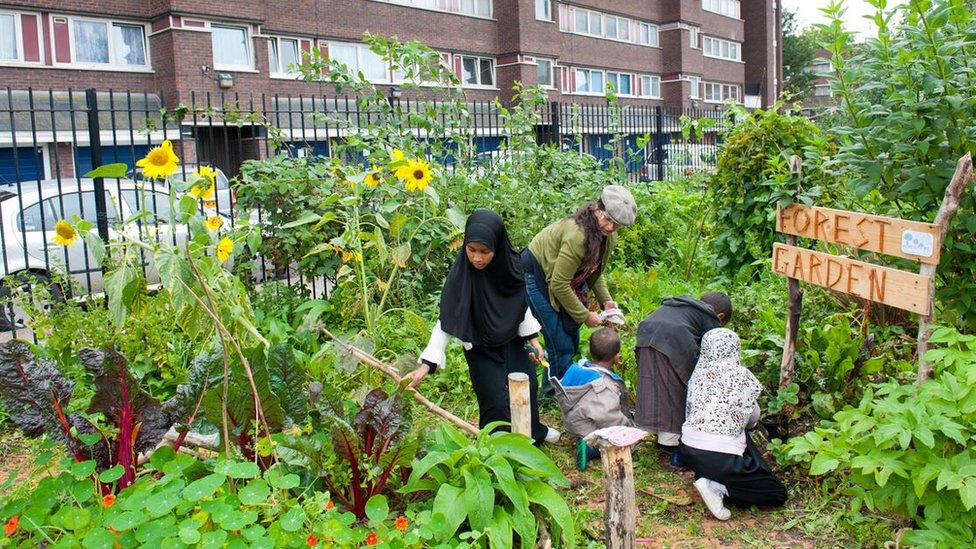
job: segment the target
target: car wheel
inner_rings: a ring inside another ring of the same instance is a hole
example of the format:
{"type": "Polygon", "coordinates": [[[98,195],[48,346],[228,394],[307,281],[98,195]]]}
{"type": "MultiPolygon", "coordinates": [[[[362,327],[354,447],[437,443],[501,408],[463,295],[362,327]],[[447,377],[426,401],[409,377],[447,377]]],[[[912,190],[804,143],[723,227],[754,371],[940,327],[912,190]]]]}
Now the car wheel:
{"type": "Polygon", "coordinates": [[[25,327],[29,318],[28,313],[12,300],[12,288],[18,288],[32,295],[34,299],[33,306],[44,311],[49,311],[64,303],[65,295],[63,287],[58,283],[54,283],[46,273],[22,272],[5,277],[0,282],[0,330],[15,330],[25,327]],[[35,297],[32,291],[35,286],[48,286],[49,294],[42,299],[40,296],[35,297]]]}

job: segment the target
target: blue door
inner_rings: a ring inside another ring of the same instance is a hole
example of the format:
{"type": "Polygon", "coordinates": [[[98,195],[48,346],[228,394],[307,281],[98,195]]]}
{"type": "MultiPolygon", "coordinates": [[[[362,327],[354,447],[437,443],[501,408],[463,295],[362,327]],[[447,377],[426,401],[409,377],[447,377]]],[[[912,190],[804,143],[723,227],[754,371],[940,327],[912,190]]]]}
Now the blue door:
{"type": "Polygon", "coordinates": [[[16,148],[0,148],[0,185],[9,185],[19,182],[40,180],[44,178],[43,158],[39,150],[29,147],[20,147],[16,148]]]}
{"type": "MultiPolygon", "coordinates": [[[[102,164],[125,163],[132,171],[135,167],[135,162],[141,159],[148,153],[149,147],[146,145],[131,145],[103,146],[101,148],[102,164]]],[[[75,168],[76,176],[79,177],[92,170],[91,147],[79,147],[75,149],[75,168]]]]}
{"type": "Polygon", "coordinates": [[[611,141],[611,135],[605,134],[599,135],[592,135],[587,137],[588,145],[588,153],[600,160],[602,166],[605,168],[609,165],[609,161],[615,156],[613,150],[606,150],[611,141]]]}

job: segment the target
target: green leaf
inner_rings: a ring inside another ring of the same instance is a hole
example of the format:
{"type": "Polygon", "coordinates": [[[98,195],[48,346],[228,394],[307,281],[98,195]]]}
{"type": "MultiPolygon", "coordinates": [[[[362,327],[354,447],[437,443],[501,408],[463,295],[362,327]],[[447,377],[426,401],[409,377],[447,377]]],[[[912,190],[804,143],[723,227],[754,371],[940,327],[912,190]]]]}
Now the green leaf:
{"type": "Polygon", "coordinates": [[[223,474],[213,473],[192,482],[183,490],[183,496],[187,501],[195,502],[211,496],[216,490],[220,486],[227,480],[223,474]]]}
{"type": "Polygon", "coordinates": [[[408,265],[412,251],[410,242],[408,241],[398,246],[394,249],[393,256],[394,263],[401,268],[406,268],[408,265]]]}
{"type": "Polygon", "coordinates": [[[96,464],[92,459],[80,462],[73,462],[70,467],[71,474],[78,480],[89,477],[95,474],[96,464]]]}
{"type": "Polygon", "coordinates": [[[128,165],[124,163],[113,163],[111,164],[106,164],[87,172],[81,177],[85,178],[125,178],[129,169],[128,165]]]}
{"type": "Polygon", "coordinates": [[[266,471],[264,475],[265,478],[271,486],[277,489],[291,489],[299,486],[300,480],[298,475],[289,473],[285,474],[283,467],[277,466],[266,471]]]}
{"type": "Polygon", "coordinates": [[[817,456],[812,460],[809,474],[813,476],[821,475],[827,472],[832,471],[839,466],[839,461],[836,459],[823,454],[817,454],[817,456]]]}
{"type": "Polygon", "coordinates": [[[179,528],[179,535],[180,539],[183,543],[190,544],[195,544],[199,542],[201,538],[201,536],[198,529],[187,526],[179,528]]]}
{"type": "Polygon", "coordinates": [[[60,522],[63,527],[67,529],[76,531],[86,527],[90,523],[91,515],[89,511],[84,508],[68,507],[64,507],[56,513],[53,518],[60,522]]]}
{"type": "Polygon", "coordinates": [[[263,479],[254,479],[239,491],[238,496],[243,505],[255,505],[265,502],[270,496],[270,489],[267,481],[263,479]]]}
{"type": "Polygon", "coordinates": [[[446,212],[447,217],[454,227],[460,230],[464,230],[466,223],[466,218],[464,214],[455,206],[451,206],[453,207],[448,208],[446,212]]]}
{"type": "Polygon", "coordinates": [[[960,497],[964,506],[967,511],[972,509],[976,504],[976,477],[970,477],[965,482],[959,491],[960,497]]]}
{"type": "Polygon", "coordinates": [[[445,541],[452,538],[459,527],[466,517],[465,513],[458,512],[457,504],[464,490],[448,484],[442,484],[435,495],[434,502],[432,507],[432,524],[438,524],[433,518],[437,514],[443,515],[444,519],[442,523],[442,527],[438,533],[438,539],[445,541]]]}
{"type": "Polygon", "coordinates": [[[113,528],[120,531],[130,530],[144,523],[148,518],[145,513],[138,511],[127,511],[115,517],[109,524],[113,528]]]}
{"type": "Polygon", "coordinates": [[[568,506],[561,496],[550,486],[542,481],[532,480],[523,483],[527,494],[530,501],[543,507],[560,529],[568,547],[575,547],[575,524],[568,506]]]}
{"type": "Polygon", "coordinates": [[[122,477],[125,471],[122,465],[116,465],[101,472],[98,476],[99,481],[103,483],[111,483],[116,481],[122,477]]]}
{"type": "Polygon", "coordinates": [[[191,195],[188,194],[181,197],[178,204],[178,209],[180,216],[180,221],[183,223],[188,223],[189,219],[197,213],[198,205],[198,200],[191,195]]]}
{"type": "Polygon", "coordinates": [[[539,472],[551,482],[559,486],[568,487],[569,483],[561,471],[550,458],[532,444],[531,439],[525,436],[511,433],[502,432],[491,434],[488,443],[495,452],[508,459],[519,463],[534,471],[539,472]]]}
{"type": "Polygon", "coordinates": [[[200,549],[221,549],[227,538],[227,532],[223,530],[217,530],[215,531],[207,532],[202,537],[200,544],[200,549]]]}
{"type": "Polygon", "coordinates": [[[492,518],[492,513],[495,503],[495,495],[490,476],[486,468],[479,466],[475,466],[463,470],[463,476],[465,483],[465,487],[461,497],[461,502],[466,511],[471,527],[475,530],[484,532],[492,518]]]}
{"type": "Polygon", "coordinates": [[[254,462],[234,462],[223,460],[216,463],[214,470],[215,474],[216,472],[231,478],[244,479],[250,479],[260,476],[260,469],[254,462]]]}
{"type": "Polygon", "coordinates": [[[323,216],[313,212],[309,212],[294,221],[281,225],[279,229],[288,229],[297,227],[314,222],[319,221],[323,216]]]}
{"type": "Polygon", "coordinates": [[[79,231],[79,233],[91,252],[96,264],[101,267],[103,265],[105,254],[105,245],[98,233],[90,230],[86,231],[79,231]]]}
{"type": "Polygon", "coordinates": [[[389,508],[387,498],[382,495],[374,495],[366,502],[365,510],[367,517],[375,524],[379,524],[386,520],[389,514],[389,508]]]}
{"type": "Polygon", "coordinates": [[[113,549],[116,540],[114,534],[105,528],[98,527],[92,529],[85,537],[82,543],[86,549],[113,549]]]}
{"type": "Polygon", "coordinates": [[[307,517],[303,509],[298,506],[293,507],[283,515],[279,521],[279,523],[282,529],[289,532],[296,532],[302,528],[307,517]]]}
{"type": "Polygon", "coordinates": [[[131,261],[125,261],[117,268],[104,276],[104,286],[109,308],[110,316],[117,326],[123,326],[129,310],[139,289],[138,274],[135,267],[131,261]]]}
{"type": "Polygon", "coordinates": [[[176,453],[171,446],[167,444],[159,447],[154,450],[150,458],[150,463],[153,469],[161,472],[164,465],[175,457],[176,453]]]}

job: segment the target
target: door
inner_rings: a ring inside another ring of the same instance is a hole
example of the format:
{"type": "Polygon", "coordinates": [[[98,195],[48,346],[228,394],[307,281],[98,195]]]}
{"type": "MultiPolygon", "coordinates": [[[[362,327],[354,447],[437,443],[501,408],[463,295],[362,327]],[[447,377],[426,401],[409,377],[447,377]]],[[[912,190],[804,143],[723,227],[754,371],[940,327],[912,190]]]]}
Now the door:
{"type": "Polygon", "coordinates": [[[0,148],[0,185],[12,185],[20,181],[35,181],[44,179],[44,171],[43,158],[39,150],[29,147],[9,148],[0,148]]]}

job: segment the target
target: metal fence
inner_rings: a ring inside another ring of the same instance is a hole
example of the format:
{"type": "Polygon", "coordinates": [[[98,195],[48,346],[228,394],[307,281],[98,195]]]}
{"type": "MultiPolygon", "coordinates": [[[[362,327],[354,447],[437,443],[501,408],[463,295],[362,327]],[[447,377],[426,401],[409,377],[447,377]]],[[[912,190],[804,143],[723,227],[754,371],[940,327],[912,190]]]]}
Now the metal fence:
{"type": "MultiPolygon", "coordinates": [[[[183,178],[201,164],[219,168],[217,191],[209,208],[233,221],[235,214],[234,178],[243,162],[278,154],[332,156],[340,143],[379,115],[363,109],[353,97],[214,94],[190,95],[189,104],[165,109],[160,94],[87,90],[61,92],[0,90],[0,279],[5,280],[0,292],[0,328],[15,328],[21,313],[10,305],[10,286],[48,279],[55,273],[66,273],[75,297],[101,293],[102,275],[85,244],[65,248],[53,245],[55,221],[76,215],[96,225],[103,240],[118,238],[114,226],[146,208],[158,219],[169,219],[169,191],[164,183],[140,182],[135,169],[124,179],[85,179],[81,176],[96,166],[122,162],[131,167],[153,147],[169,139],[180,159],[183,178]],[[142,186],[148,193],[135,192],[142,186]]],[[[539,143],[552,143],[593,156],[605,165],[620,157],[632,182],[674,179],[713,167],[726,118],[721,111],[577,104],[549,102],[536,113],[535,138],[539,143]],[[702,135],[687,134],[688,121],[709,118],[715,123],[702,135]]],[[[460,131],[473,150],[475,162],[497,162],[509,136],[504,111],[494,102],[465,103],[465,127],[444,123],[435,130],[419,123],[402,127],[419,139],[455,143],[460,131]]],[[[170,227],[148,218],[137,229],[178,244],[187,238],[187,226],[170,227]]],[[[289,270],[262,264],[255,269],[255,278],[283,277],[290,283],[310,284],[315,292],[323,288],[289,270]]],[[[399,112],[439,112],[437,102],[390,98],[399,112]]],[[[158,278],[147,258],[143,259],[149,284],[158,278]]],[[[454,170],[457,159],[450,155],[435,159],[454,170]]]]}

